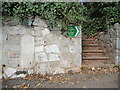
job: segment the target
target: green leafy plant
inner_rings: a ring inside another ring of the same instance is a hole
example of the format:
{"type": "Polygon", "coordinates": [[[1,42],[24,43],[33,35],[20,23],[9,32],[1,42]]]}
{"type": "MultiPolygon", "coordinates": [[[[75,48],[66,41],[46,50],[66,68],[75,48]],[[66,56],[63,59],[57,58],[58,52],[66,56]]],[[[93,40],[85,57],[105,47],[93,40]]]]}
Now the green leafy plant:
{"type": "Polygon", "coordinates": [[[79,25],[81,21],[84,21],[85,19],[84,15],[83,17],[83,12],[85,11],[85,7],[80,3],[76,2],[3,2],[2,5],[2,11],[3,15],[18,17],[20,18],[21,22],[21,23],[26,21],[26,19],[31,18],[35,18],[36,15],[40,16],[43,19],[48,23],[49,27],[54,28],[52,27],[57,27],[64,31],[66,29],[66,25],[72,24],[77,25],[79,25]]]}
{"type": "Polygon", "coordinates": [[[120,23],[120,14],[119,16],[120,8],[119,9],[120,4],[117,2],[106,2],[102,3],[104,2],[95,3],[91,2],[93,3],[85,3],[84,5],[87,9],[86,13],[83,14],[86,16],[87,16],[87,22],[84,22],[82,26],[83,26],[83,30],[84,34],[89,35],[87,36],[92,36],[96,33],[102,31],[106,32],[107,31],[107,27],[112,25],[116,23],[120,23]]]}

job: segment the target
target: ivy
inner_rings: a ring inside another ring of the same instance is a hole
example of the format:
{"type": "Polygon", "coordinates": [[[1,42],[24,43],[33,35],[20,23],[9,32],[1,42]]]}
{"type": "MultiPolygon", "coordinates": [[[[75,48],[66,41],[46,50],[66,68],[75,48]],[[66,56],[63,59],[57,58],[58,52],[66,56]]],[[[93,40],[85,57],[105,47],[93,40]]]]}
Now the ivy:
{"type": "Polygon", "coordinates": [[[27,20],[25,19],[31,18],[35,18],[36,15],[40,16],[42,19],[46,20],[46,21],[50,27],[57,27],[61,29],[61,30],[65,30],[66,26],[66,25],[70,24],[79,25],[81,21],[85,21],[85,17],[83,17],[83,12],[85,11],[85,7],[83,7],[79,1],[79,3],[77,2],[3,2],[2,5],[2,12],[4,17],[4,15],[18,17],[21,19],[21,22],[25,22],[27,20]]]}
{"type": "Polygon", "coordinates": [[[120,10],[120,6],[119,2],[95,2],[97,3],[91,2],[83,3],[83,5],[79,2],[2,2],[2,11],[3,17],[6,16],[11,16],[20,18],[21,22],[21,23],[26,22],[28,18],[30,18],[34,19],[36,15],[40,16],[41,18],[45,20],[50,28],[56,27],[64,31],[66,30],[66,25],[73,24],[73,25],[77,25],[81,24],[82,21],[83,23],[82,25],[83,29],[83,33],[89,36],[93,36],[96,33],[100,31],[102,31],[106,32],[108,28],[108,26],[110,26],[116,23],[120,23],[120,14],[119,16],[120,10]]]}

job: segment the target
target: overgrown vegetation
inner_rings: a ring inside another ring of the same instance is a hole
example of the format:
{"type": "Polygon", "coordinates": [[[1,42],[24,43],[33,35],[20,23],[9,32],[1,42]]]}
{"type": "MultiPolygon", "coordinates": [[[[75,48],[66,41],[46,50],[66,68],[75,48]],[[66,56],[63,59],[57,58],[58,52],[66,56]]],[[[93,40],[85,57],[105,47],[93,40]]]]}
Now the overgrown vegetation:
{"type": "Polygon", "coordinates": [[[82,14],[85,10],[85,8],[81,5],[80,1],[79,3],[77,2],[42,2],[44,3],[38,2],[13,2],[9,3],[5,2],[6,3],[2,3],[2,9],[3,15],[13,16],[18,17],[22,20],[22,23],[25,19],[29,18],[33,18],[37,15],[41,17],[43,19],[47,21],[49,26],[54,27],[59,27],[59,28],[64,30],[66,25],[72,24],[76,25],[80,24],[80,22],[85,20],[85,19],[82,14]]]}
{"type": "Polygon", "coordinates": [[[120,23],[120,14],[119,16],[120,12],[120,4],[117,2],[109,2],[105,3],[107,2],[102,3],[104,2],[95,3],[91,2],[93,3],[86,3],[83,5],[87,8],[87,12],[83,15],[86,15],[87,17],[87,22],[83,23],[84,34],[89,35],[87,36],[91,36],[97,32],[102,31],[106,32],[108,27],[116,23],[120,23]]]}
{"type": "Polygon", "coordinates": [[[91,36],[95,33],[101,31],[107,31],[108,26],[112,25],[115,23],[120,23],[120,14],[119,16],[120,10],[120,6],[119,2],[100,2],[96,3],[92,2],[93,3],[88,3],[88,2],[83,4],[83,5],[79,2],[3,2],[2,5],[2,10],[3,16],[10,16],[19,17],[21,21],[21,22],[25,22],[27,18],[35,18],[36,15],[40,16],[42,19],[46,20],[49,26],[52,27],[57,27],[64,31],[66,30],[66,25],[72,24],[75,25],[79,25],[82,21],[83,31],[85,35],[91,36]]]}

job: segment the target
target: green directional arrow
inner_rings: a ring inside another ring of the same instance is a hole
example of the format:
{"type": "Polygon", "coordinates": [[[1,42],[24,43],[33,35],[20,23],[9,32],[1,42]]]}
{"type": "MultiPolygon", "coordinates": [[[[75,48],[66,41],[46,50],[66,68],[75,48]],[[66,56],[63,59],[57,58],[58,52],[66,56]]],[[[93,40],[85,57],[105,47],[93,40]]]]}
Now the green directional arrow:
{"type": "Polygon", "coordinates": [[[76,26],[68,25],[70,26],[67,26],[66,36],[69,37],[75,37],[79,35],[80,31],[80,29],[76,26]]]}

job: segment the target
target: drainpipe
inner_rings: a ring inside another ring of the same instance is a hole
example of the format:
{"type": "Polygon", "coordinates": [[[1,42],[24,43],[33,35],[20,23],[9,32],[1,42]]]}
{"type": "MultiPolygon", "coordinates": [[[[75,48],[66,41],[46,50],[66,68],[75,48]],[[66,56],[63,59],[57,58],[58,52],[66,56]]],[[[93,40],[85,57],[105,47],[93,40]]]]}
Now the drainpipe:
{"type": "Polygon", "coordinates": [[[118,55],[118,49],[119,41],[118,43],[119,38],[118,37],[118,31],[117,29],[117,33],[116,44],[116,63],[114,64],[118,65],[118,60],[119,62],[118,58],[119,60],[118,55]]]}

